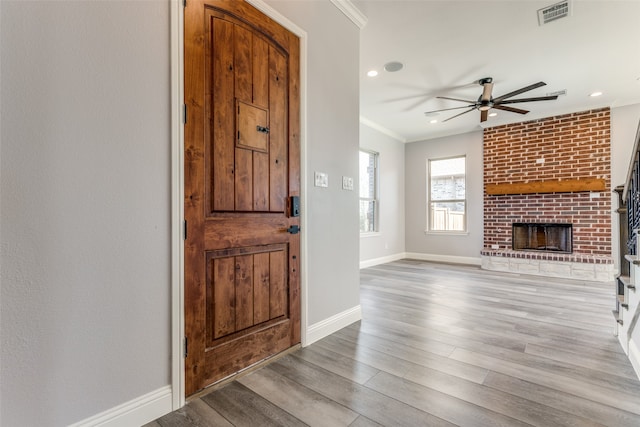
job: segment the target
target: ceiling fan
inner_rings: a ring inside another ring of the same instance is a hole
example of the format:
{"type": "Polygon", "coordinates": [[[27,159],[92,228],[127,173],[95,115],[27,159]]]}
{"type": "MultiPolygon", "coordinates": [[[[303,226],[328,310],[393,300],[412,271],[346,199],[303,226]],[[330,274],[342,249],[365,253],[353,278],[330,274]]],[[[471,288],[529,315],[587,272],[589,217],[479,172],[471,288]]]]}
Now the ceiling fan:
{"type": "Polygon", "coordinates": [[[464,102],[470,104],[465,106],[449,108],[425,112],[425,116],[437,112],[466,108],[467,110],[442,121],[445,122],[452,119],[475,110],[480,110],[480,121],[483,122],[487,120],[488,116],[488,112],[491,108],[522,114],[530,112],[527,110],[505,106],[504,104],[510,104],[526,102],[553,100],[557,99],[558,95],[553,95],[529,98],[524,98],[512,100],[507,99],[512,97],[545,85],[547,83],[541,82],[533,84],[495,98],[492,97],[493,80],[490,76],[479,80],[478,82],[483,88],[483,92],[477,101],[473,101],[439,96],[435,98],[464,102]]]}

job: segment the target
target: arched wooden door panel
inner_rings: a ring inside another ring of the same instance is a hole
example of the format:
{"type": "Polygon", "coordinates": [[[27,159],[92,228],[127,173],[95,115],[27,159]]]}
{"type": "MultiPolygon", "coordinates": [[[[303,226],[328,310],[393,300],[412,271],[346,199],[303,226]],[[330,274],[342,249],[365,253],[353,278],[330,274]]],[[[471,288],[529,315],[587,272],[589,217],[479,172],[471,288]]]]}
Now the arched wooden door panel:
{"type": "Polygon", "coordinates": [[[185,125],[185,214],[187,233],[185,241],[185,333],[187,340],[186,373],[186,395],[191,394],[215,382],[300,342],[299,259],[299,209],[292,208],[300,191],[299,103],[299,39],[244,1],[189,0],[185,9],[185,102],[187,109],[187,121],[185,125]]]}

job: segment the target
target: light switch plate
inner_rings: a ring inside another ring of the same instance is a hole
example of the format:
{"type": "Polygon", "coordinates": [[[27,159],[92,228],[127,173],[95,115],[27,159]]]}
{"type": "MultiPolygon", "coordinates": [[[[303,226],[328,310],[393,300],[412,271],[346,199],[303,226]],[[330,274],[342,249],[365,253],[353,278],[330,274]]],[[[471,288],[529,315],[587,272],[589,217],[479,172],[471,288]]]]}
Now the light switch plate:
{"type": "Polygon", "coordinates": [[[318,187],[328,187],[328,174],[320,172],[315,172],[314,179],[315,177],[315,186],[318,187]]]}
{"type": "Polygon", "coordinates": [[[342,188],[345,190],[353,191],[353,179],[352,177],[344,176],[342,178],[342,188]]]}

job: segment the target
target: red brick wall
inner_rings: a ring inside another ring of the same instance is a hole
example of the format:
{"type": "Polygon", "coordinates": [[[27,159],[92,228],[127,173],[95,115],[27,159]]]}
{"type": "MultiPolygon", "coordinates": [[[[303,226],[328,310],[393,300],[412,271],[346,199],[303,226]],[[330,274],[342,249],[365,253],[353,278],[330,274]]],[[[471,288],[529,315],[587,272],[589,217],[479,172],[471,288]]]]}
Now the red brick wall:
{"type": "Polygon", "coordinates": [[[484,246],[488,249],[497,244],[499,249],[511,249],[511,227],[514,222],[573,223],[573,253],[593,255],[611,255],[611,213],[610,144],[610,110],[606,108],[525,122],[484,129],[484,184],[517,183],[570,179],[600,178],[606,181],[606,190],[598,193],[599,198],[592,198],[590,192],[560,193],[517,195],[484,195],[484,246]],[[539,159],[544,159],[544,163],[539,163],[539,159]]]}

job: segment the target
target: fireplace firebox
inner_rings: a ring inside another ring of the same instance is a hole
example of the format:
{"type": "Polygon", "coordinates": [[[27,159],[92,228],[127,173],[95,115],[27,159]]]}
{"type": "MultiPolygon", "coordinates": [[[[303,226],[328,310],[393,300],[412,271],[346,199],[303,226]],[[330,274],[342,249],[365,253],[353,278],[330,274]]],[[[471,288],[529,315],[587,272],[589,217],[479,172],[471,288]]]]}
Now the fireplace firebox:
{"type": "Polygon", "coordinates": [[[538,251],[562,253],[572,253],[572,224],[558,223],[513,223],[512,232],[512,249],[523,251],[538,251]]]}

